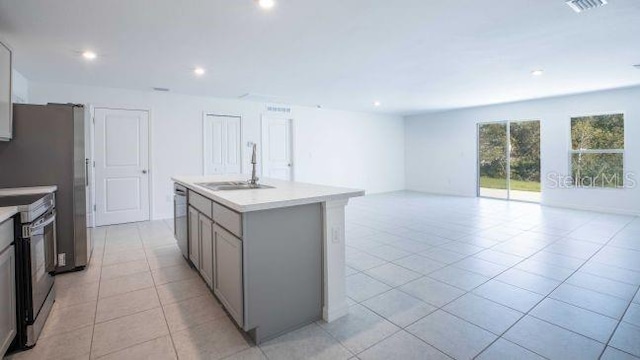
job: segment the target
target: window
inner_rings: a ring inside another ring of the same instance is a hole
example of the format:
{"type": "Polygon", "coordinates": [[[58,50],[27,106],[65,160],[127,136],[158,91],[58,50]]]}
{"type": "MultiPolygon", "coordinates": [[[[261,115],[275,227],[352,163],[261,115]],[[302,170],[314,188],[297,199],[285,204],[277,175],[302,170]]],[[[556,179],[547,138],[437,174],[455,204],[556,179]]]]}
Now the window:
{"type": "Polygon", "coordinates": [[[576,117],[571,119],[571,140],[572,144],[571,157],[571,170],[574,183],[578,187],[591,187],[620,188],[624,186],[624,114],[610,114],[606,115],[576,117]]]}

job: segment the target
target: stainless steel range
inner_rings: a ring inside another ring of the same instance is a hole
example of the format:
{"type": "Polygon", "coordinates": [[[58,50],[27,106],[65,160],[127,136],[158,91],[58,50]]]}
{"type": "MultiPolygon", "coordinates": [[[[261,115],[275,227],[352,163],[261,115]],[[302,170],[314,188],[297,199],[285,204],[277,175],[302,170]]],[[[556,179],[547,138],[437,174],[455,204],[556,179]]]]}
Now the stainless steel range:
{"type": "Polygon", "coordinates": [[[11,348],[18,350],[34,346],[49,314],[55,298],[54,280],[53,273],[56,267],[56,218],[55,197],[53,193],[45,194],[17,195],[0,197],[0,206],[18,206],[19,220],[16,225],[16,268],[17,279],[16,283],[17,319],[18,326],[16,340],[11,348]]]}

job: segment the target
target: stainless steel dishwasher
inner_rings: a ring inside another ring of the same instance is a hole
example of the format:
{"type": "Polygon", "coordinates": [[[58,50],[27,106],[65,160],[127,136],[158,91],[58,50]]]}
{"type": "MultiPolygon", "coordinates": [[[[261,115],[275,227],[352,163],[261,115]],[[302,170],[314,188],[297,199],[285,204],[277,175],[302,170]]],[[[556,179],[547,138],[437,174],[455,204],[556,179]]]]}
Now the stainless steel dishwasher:
{"type": "Polygon", "coordinates": [[[187,188],[176,183],[174,186],[174,234],[177,241],[178,245],[182,252],[183,256],[187,259],[189,258],[188,239],[187,199],[187,188]]]}

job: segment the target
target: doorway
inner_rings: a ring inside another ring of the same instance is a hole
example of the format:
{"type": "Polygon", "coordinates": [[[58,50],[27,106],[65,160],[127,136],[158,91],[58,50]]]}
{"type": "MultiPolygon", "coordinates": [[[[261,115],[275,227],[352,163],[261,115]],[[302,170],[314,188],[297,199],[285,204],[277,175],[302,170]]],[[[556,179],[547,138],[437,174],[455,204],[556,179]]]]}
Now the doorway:
{"type": "Polygon", "coordinates": [[[149,112],[142,110],[131,110],[100,108],[96,108],[94,112],[94,131],[95,201],[95,217],[96,225],[100,226],[133,222],[146,221],[150,219],[149,150],[149,112]]]}
{"type": "Polygon", "coordinates": [[[540,135],[540,120],[525,120],[523,121],[510,121],[479,123],[477,132],[478,142],[478,187],[477,192],[478,196],[483,197],[531,202],[540,202],[541,198],[540,135]]]}
{"type": "Polygon", "coordinates": [[[283,180],[292,181],[294,176],[292,159],[293,155],[293,119],[273,117],[262,117],[262,171],[263,177],[283,180]]]}
{"type": "Polygon", "coordinates": [[[242,170],[241,137],[241,117],[237,116],[207,114],[205,117],[204,124],[204,175],[240,174],[242,170]]]}

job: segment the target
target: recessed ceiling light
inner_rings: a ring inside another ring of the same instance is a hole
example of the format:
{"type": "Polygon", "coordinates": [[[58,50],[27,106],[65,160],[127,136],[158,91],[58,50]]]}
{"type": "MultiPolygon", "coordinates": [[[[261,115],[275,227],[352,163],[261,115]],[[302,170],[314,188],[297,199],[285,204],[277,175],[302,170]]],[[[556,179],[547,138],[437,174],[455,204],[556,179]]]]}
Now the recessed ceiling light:
{"type": "Polygon", "coordinates": [[[536,69],[538,70],[533,70],[531,73],[531,75],[536,76],[540,76],[544,74],[544,70],[540,69],[536,69]]]}
{"type": "Polygon", "coordinates": [[[270,9],[274,7],[275,5],[275,0],[257,0],[259,6],[264,9],[270,9]]]}
{"type": "Polygon", "coordinates": [[[378,107],[382,106],[381,105],[381,104],[379,101],[375,101],[373,104],[373,106],[378,107]]]}
{"type": "Polygon", "coordinates": [[[89,51],[85,51],[82,53],[82,57],[88,60],[93,60],[97,58],[97,54],[95,52],[89,51]]]}
{"type": "Polygon", "coordinates": [[[194,69],[194,74],[198,76],[201,76],[205,74],[205,69],[201,68],[202,67],[198,67],[194,69]]]}

